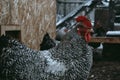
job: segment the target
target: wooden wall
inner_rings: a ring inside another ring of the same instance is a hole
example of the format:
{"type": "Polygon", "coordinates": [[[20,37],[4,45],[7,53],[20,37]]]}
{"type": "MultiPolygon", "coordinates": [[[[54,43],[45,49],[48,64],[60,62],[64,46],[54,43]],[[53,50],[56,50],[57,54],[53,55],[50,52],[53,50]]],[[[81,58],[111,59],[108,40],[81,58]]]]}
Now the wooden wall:
{"type": "Polygon", "coordinates": [[[56,0],[0,0],[0,25],[3,29],[4,30],[8,30],[4,26],[11,27],[12,30],[12,26],[16,26],[16,28],[19,27],[21,32],[21,41],[27,45],[29,47],[33,49],[38,49],[40,48],[39,45],[41,43],[43,36],[47,31],[53,39],[55,37],[56,27],[55,29],[56,21],[55,23],[56,19],[56,0]]]}
{"type": "Polygon", "coordinates": [[[106,32],[110,30],[109,19],[109,9],[107,8],[96,8],[95,13],[95,24],[94,22],[95,26],[94,24],[95,30],[95,31],[98,35],[99,36],[106,36],[106,32]]]}

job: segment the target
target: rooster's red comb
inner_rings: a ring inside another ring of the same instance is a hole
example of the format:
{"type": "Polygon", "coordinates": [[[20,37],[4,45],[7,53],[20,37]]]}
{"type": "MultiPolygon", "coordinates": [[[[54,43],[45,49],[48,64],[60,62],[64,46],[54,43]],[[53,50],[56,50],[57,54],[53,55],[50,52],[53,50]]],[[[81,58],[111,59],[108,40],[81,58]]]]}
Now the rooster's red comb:
{"type": "Polygon", "coordinates": [[[75,22],[80,22],[84,24],[87,28],[92,28],[91,22],[90,21],[87,17],[83,16],[78,16],[75,20],[77,21],[75,22]]]}

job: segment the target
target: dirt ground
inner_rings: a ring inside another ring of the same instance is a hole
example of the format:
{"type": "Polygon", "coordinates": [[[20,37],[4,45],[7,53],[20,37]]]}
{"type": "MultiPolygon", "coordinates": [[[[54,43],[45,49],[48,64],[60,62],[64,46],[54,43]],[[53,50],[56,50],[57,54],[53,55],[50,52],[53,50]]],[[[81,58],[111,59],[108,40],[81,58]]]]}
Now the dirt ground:
{"type": "Polygon", "coordinates": [[[120,61],[94,61],[91,71],[90,75],[88,80],[120,80],[120,61]]]}
{"type": "Polygon", "coordinates": [[[112,55],[111,54],[109,58],[104,57],[101,55],[102,51],[103,50],[95,50],[94,53],[93,58],[94,56],[93,60],[93,64],[90,75],[88,80],[120,80],[120,56],[119,58],[120,54],[119,55],[120,52],[114,53],[114,56],[112,55]]]}

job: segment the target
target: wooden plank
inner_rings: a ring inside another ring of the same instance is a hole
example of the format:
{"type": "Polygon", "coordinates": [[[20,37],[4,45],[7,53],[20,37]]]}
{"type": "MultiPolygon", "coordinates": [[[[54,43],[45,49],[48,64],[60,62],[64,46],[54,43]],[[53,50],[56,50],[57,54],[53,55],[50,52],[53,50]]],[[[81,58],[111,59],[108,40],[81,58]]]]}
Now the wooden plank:
{"type": "Polygon", "coordinates": [[[120,37],[92,37],[90,41],[91,44],[91,42],[96,43],[119,43],[120,45],[120,37]]]}
{"type": "Polygon", "coordinates": [[[57,0],[58,3],[82,3],[86,1],[84,0],[80,0],[82,1],[78,0],[75,1],[71,0],[57,0]]]}
{"type": "Polygon", "coordinates": [[[18,25],[13,25],[15,24],[11,25],[2,25],[1,28],[5,28],[6,31],[10,31],[17,30],[21,30],[21,27],[18,25]]]}
{"type": "Polygon", "coordinates": [[[5,31],[12,31],[17,30],[21,31],[21,27],[18,25],[1,25],[1,29],[0,33],[1,31],[0,35],[6,34],[5,33],[5,31]]]}

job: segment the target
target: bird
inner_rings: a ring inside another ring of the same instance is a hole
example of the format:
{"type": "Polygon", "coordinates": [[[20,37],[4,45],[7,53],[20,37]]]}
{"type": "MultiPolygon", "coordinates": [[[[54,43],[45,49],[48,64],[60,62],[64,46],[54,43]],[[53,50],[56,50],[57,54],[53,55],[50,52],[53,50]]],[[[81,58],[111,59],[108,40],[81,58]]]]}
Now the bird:
{"type": "Polygon", "coordinates": [[[44,36],[42,41],[40,45],[40,50],[47,50],[56,46],[55,40],[50,37],[48,33],[47,32],[44,36]]]}
{"type": "Polygon", "coordinates": [[[59,27],[56,31],[56,39],[55,37],[56,41],[61,41],[63,37],[68,31],[69,29],[65,27],[63,27],[61,28],[59,30],[59,27]]]}
{"type": "Polygon", "coordinates": [[[23,43],[16,40],[17,39],[12,39],[6,36],[7,35],[2,35],[0,38],[0,80],[87,80],[88,76],[89,76],[92,65],[92,51],[91,47],[87,44],[90,37],[90,30],[92,26],[90,25],[90,21],[84,16],[78,16],[78,19],[75,20],[80,24],[76,24],[70,31],[66,33],[63,40],[61,40],[59,44],[54,47],[47,50],[42,50],[44,51],[39,50],[35,50],[28,47],[23,43]]]}
{"type": "MultiPolygon", "coordinates": [[[[60,43],[60,39],[59,41],[56,39],[52,39],[48,33],[47,32],[44,36],[42,41],[40,45],[40,50],[47,50],[54,47],[60,43]]],[[[64,33],[63,37],[65,35],[64,33]]],[[[62,36],[61,39],[62,41],[62,36]]]]}

